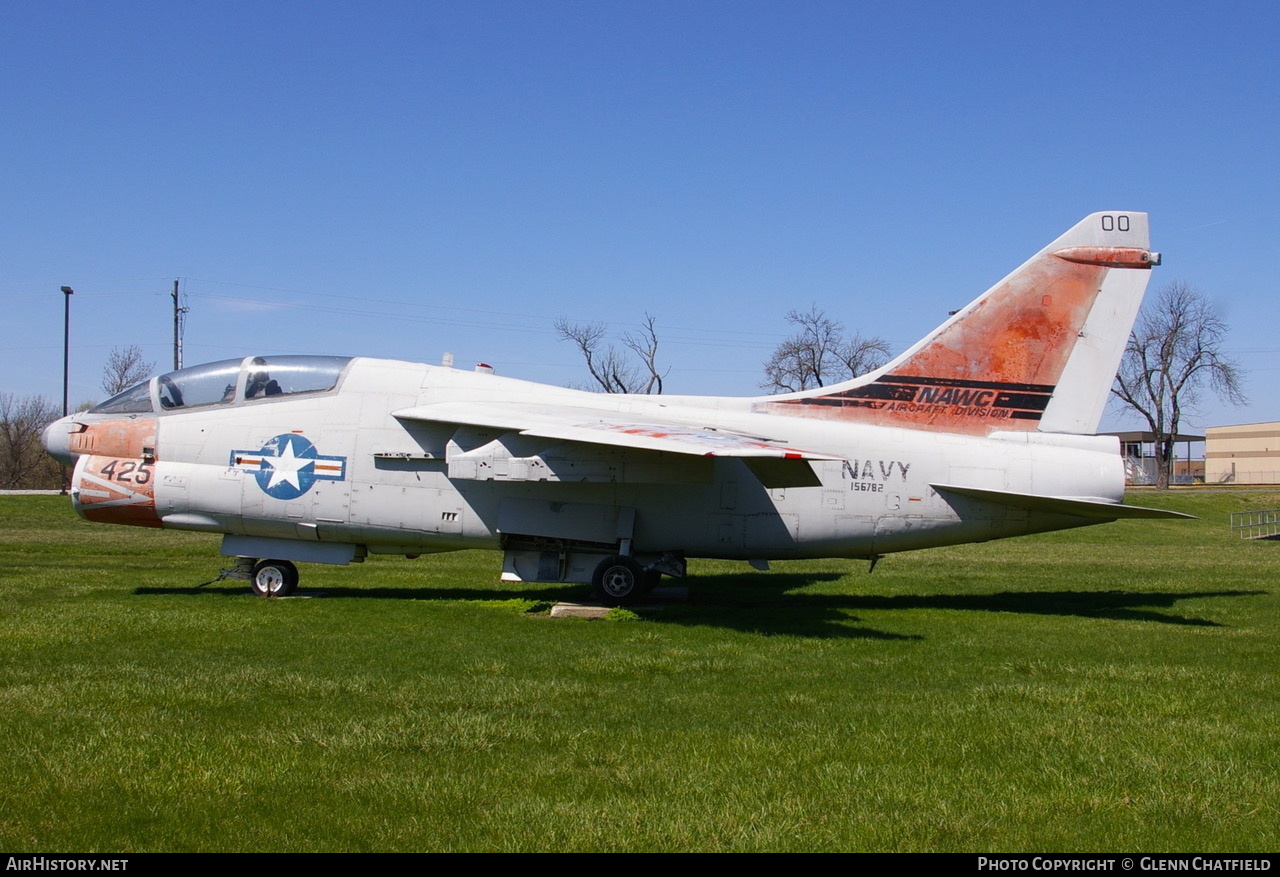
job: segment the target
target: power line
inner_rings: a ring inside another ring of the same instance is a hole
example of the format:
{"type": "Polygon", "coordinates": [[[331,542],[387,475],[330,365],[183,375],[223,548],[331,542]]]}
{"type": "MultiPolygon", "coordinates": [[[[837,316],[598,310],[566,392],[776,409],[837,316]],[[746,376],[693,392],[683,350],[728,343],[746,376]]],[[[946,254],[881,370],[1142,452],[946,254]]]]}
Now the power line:
{"type": "MultiPolygon", "coordinates": [[[[435,300],[427,302],[396,299],[376,298],[367,296],[319,292],[307,290],[195,278],[183,278],[187,281],[308,296],[366,303],[393,305],[399,307],[480,314],[515,319],[529,319],[553,322],[561,315],[538,314],[468,307],[441,303],[435,300]]],[[[780,333],[774,332],[722,329],[710,329],[699,326],[677,326],[663,325],[663,331],[668,332],[673,330],[714,335],[737,335],[770,339],[777,338],[780,333]]],[[[587,319],[587,323],[603,322],[611,328],[641,328],[643,323],[624,321],[598,321],[587,319]]],[[[216,294],[195,292],[187,290],[187,294],[217,298],[216,294]]],[[[482,327],[486,324],[464,324],[482,327]]],[[[289,303],[274,302],[283,306],[289,303]]],[[[229,298],[225,300],[247,300],[229,298]]]]}

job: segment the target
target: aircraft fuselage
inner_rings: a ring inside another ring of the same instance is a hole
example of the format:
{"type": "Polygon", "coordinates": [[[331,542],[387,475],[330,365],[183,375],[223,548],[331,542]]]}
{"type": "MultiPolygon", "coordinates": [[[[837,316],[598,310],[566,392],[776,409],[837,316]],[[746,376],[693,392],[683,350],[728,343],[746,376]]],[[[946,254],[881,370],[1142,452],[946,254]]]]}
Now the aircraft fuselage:
{"type": "Polygon", "coordinates": [[[1011,432],[978,437],[754,413],[748,400],[693,397],[622,397],[551,388],[487,374],[385,360],[353,359],[330,390],[205,404],[140,415],[75,415],[84,430],[70,435],[70,450],[78,455],[73,481],[74,507],[89,520],[213,532],[278,541],[273,556],[299,560],[354,559],[361,553],[417,554],[466,548],[553,544],[604,546],[629,538],[638,553],[760,560],[813,557],[867,557],[918,548],[998,538],[1089,523],[1085,520],[945,497],[929,485],[959,483],[996,490],[1121,500],[1124,473],[1115,438],[1011,432]],[[502,429],[398,419],[392,412],[459,399],[480,403],[523,400],[535,393],[548,401],[622,418],[654,415],[698,429],[752,435],[832,456],[802,464],[812,471],[811,483],[799,484],[784,471],[773,480],[740,457],[695,456],[612,447],[586,453],[571,443],[524,436],[502,429]],[[351,555],[321,549],[325,546],[361,546],[351,555]]]}
{"type": "Polygon", "coordinates": [[[1108,211],[1086,217],[897,358],[874,371],[830,387],[756,398],[599,395],[444,367],[376,359],[316,356],[262,356],[212,363],[158,376],[45,430],[49,452],[76,461],[72,489],[76,510],[91,520],[223,533],[222,553],[238,557],[260,593],[286,593],[297,580],[295,560],[349,564],[371,552],[413,555],[472,547],[503,548],[505,579],[592,582],[606,600],[631,600],[664,574],[682,575],[686,557],[767,560],[818,557],[874,558],[891,552],[1007,537],[1131,517],[1171,517],[1174,513],[1125,506],[1118,440],[1094,434],[1157,254],[1149,251],[1146,214],[1108,211]]]}

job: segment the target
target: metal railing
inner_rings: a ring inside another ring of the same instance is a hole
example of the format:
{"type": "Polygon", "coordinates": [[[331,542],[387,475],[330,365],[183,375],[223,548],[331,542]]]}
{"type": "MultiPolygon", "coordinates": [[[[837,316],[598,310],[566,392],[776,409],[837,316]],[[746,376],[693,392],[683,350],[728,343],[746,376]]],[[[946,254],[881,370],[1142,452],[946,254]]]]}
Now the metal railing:
{"type": "Polygon", "coordinates": [[[1280,483],[1280,471],[1274,470],[1243,470],[1239,471],[1227,470],[1215,475],[1215,482],[1226,484],[1232,483],[1245,484],[1275,484],[1280,483]]]}
{"type": "Polygon", "coordinates": [[[1231,531],[1239,533],[1240,539],[1254,539],[1273,538],[1280,535],[1280,509],[1265,510],[1231,513],[1231,531]]]}

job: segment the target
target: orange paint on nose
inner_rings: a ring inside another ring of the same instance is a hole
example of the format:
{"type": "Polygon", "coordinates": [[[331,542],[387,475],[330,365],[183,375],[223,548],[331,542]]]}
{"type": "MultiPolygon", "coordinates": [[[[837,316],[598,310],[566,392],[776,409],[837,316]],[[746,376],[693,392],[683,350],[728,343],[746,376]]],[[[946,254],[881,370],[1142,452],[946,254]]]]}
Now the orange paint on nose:
{"type": "Polygon", "coordinates": [[[154,488],[154,464],[141,459],[100,456],[81,456],[77,463],[72,482],[73,501],[77,512],[90,521],[139,526],[162,527],[155,505],[154,488]]]}
{"type": "Polygon", "coordinates": [[[92,521],[139,526],[162,527],[155,505],[154,475],[157,422],[154,416],[112,419],[87,423],[82,431],[70,435],[70,450],[79,456],[72,480],[74,506],[81,516],[92,521]]]}
{"type": "Polygon", "coordinates": [[[155,449],[156,420],[153,416],[134,419],[106,420],[87,424],[84,430],[70,435],[69,447],[72,454],[143,458],[145,448],[155,449]]]}

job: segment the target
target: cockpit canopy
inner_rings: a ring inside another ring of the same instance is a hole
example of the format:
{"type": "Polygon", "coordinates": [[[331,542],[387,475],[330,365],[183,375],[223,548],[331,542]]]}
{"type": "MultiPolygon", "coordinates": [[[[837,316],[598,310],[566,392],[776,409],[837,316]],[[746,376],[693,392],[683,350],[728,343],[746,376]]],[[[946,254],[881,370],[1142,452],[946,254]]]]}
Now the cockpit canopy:
{"type": "Polygon", "coordinates": [[[306,355],[282,355],[269,357],[257,356],[208,363],[164,374],[132,387],[90,409],[91,414],[128,414],[167,411],[214,405],[236,405],[246,402],[328,391],[336,386],[351,357],[306,355]]]}

